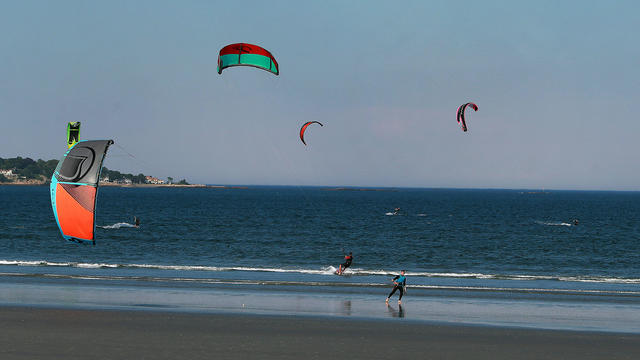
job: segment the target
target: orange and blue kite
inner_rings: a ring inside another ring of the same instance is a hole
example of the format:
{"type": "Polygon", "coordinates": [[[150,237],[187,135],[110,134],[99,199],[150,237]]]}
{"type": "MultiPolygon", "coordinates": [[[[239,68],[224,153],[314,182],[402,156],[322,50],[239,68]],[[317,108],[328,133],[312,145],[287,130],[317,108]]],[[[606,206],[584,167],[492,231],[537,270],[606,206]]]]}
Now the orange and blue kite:
{"type": "Polygon", "coordinates": [[[51,202],[55,218],[63,238],[78,242],[91,241],[95,246],[95,213],[98,184],[103,161],[109,146],[113,144],[113,140],[95,140],[91,141],[79,141],[68,150],[58,164],[52,177],[50,187],[51,202]]]}

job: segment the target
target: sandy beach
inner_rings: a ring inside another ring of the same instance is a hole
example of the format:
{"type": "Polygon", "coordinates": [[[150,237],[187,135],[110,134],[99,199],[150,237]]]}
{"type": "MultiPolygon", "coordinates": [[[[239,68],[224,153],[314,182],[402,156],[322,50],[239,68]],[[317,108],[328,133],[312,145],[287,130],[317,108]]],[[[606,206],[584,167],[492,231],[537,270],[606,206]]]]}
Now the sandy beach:
{"type": "Polygon", "coordinates": [[[147,311],[118,311],[0,307],[0,359],[204,359],[320,359],[339,358],[362,359],[418,358],[441,359],[636,359],[640,357],[640,335],[582,332],[516,329],[494,327],[445,325],[411,322],[332,319],[320,317],[296,317],[175,313],[147,311]]]}

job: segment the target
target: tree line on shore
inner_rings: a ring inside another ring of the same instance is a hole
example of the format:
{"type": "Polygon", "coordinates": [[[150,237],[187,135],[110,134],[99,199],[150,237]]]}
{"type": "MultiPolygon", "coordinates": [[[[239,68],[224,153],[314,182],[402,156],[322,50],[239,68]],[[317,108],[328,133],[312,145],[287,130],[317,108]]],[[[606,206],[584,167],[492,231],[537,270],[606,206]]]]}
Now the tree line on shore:
{"type": "MultiPolygon", "coordinates": [[[[49,181],[58,163],[58,160],[50,160],[46,161],[39,159],[37,161],[30,158],[23,158],[19,156],[14,158],[0,159],[0,183],[8,183],[25,180],[48,182],[49,181]]],[[[137,175],[127,173],[123,173],[103,167],[101,174],[101,180],[107,179],[111,182],[126,182],[130,181],[133,184],[143,184],[147,183],[147,176],[141,173],[137,175]]],[[[187,180],[183,179],[174,184],[188,185],[187,180]]],[[[174,183],[172,177],[167,177],[167,183],[174,183]]]]}
{"type": "Polygon", "coordinates": [[[50,160],[46,161],[39,159],[35,161],[29,158],[15,157],[17,158],[8,158],[6,159],[0,158],[0,170],[8,171],[5,173],[0,173],[0,182],[13,182],[17,179],[37,180],[44,181],[50,178],[57,166],[58,160],[50,160]]]}
{"type": "MultiPolygon", "coordinates": [[[[126,173],[122,173],[115,170],[111,170],[106,167],[103,167],[101,173],[100,181],[108,179],[109,182],[123,182],[127,180],[134,184],[143,184],[147,183],[147,176],[141,173],[137,175],[126,173]]],[[[166,183],[173,184],[186,185],[190,184],[184,179],[177,182],[174,182],[172,177],[168,177],[166,183]]]]}

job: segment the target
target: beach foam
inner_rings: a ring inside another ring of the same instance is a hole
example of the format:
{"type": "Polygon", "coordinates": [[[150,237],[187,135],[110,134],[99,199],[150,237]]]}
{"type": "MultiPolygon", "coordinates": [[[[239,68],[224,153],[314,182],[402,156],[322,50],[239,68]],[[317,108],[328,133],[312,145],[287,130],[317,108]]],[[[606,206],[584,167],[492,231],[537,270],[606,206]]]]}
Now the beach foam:
{"type": "MultiPolygon", "coordinates": [[[[337,267],[327,266],[315,269],[309,268],[248,267],[236,266],[175,265],[127,263],[129,264],[63,262],[52,262],[44,260],[0,260],[0,265],[65,267],[95,269],[119,268],[191,271],[226,272],[232,271],[249,272],[292,273],[334,276],[337,267]]],[[[640,278],[630,278],[584,275],[567,276],[561,275],[503,274],[440,272],[427,272],[407,271],[407,276],[429,278],[489,279],[502,280],[514,280],[527,281],[544,280],[570,282],[611,283],[628,284],[640,284],[640,278]]],[[[398,272],[382,269],[347,268],[344,275],[359,276],[395,276],[398,272]]]]}

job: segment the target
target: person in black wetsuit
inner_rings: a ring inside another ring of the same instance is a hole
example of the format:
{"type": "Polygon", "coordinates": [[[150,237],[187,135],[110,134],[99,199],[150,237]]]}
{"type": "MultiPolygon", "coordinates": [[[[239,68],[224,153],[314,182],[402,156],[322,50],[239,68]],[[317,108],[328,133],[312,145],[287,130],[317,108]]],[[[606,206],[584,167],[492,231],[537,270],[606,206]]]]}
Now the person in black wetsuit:
{"type": "Polygon", "coordinates": [[[134,224],[136,228],[140,226],[140,219],[138,217],[134,216],[134,224]]]}
{"type": "Polygon", "coordinates": [[[339,266],[338,271],[337,269],[336,274],[341,275],[345,270],[347,268],[351,265],[353,259],[352,252],[349,252],[349,255],[345,255],[344,260],[345,258],[345,262],[339,266]]]}
{"type": "Polygon", "coordinates": [[[402,304],[401,300],[403,296],[405,289],[406,283],[405,270],[401,270],[400,275],[394,277],[393,279],[394,287],[393,289],[386,299],[386,301],[387,305],[389,301],[391,296],[398,290],[400,291],[398,302],[398,304],[402,304]]]}

